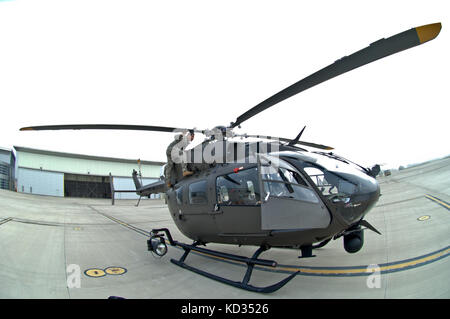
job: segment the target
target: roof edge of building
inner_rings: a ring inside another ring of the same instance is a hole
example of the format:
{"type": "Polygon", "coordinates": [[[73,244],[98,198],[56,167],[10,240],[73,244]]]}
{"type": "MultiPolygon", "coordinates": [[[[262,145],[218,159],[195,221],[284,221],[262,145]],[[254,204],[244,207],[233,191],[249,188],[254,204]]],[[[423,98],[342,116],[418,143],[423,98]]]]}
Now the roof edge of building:
{"type": "MultiPolygon", "coordinates": [[[[63,157],[84,159],[106,161],[112,162],[127,163],[131,163],[136,164],[138,160],[109,157],[89,155],[80,154],[72,153],[43,150],[20,146],[14,146],[13,147],[16,151],[21,152],[25,152],[43,155],[47,155],[63,157]]],[[[156,165],[161,166],[165,164],[165,162],[154,161],[140,160],[140,163],[146,165],[156,165]]]]}

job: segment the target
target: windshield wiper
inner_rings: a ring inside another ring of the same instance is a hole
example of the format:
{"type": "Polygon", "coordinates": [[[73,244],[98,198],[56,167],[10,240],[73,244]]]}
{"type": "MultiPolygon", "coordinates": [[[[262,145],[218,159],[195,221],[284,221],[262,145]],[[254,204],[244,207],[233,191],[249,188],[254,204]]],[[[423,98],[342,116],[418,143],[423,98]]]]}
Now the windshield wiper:
{"type": "Polygon", "coordinates": [[[343,162],[347,164],[349,164],[349,161],[331,152],[328,153],[324,152],[314,152],[316,151],[312,152],[315,153],[326,156],[330,158],[332,158],[343,162]]]}
{"type": "Polygon", "coordinates": [[[323,152],[313,152],[315,153],[329,157],[343,162],[347,164],[349,164],[351,163],[361,168],[364,172],[368,173],[371,171],[366,168],[356,163],[342,157],[335,154],[331,152],[327,153],[323,152]]]}
{"type": "Polygon", "coordinates": [[[227,175],[222,176],[227,180],[237,185],[241,185],[241,184],[233,179],[227,175]]]}

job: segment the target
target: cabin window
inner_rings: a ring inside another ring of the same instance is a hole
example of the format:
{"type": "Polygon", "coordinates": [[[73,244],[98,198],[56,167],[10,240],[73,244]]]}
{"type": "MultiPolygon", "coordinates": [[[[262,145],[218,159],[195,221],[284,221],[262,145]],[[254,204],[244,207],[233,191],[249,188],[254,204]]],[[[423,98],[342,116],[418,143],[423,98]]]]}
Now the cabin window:
{"type": "Polygon", "coordinates": [[[238,171],[217,177],[216,181],[217,203],[223,205],[243,205],[252,206],[260,204],[260,196],[257,167],[239,170],[238,171]]]}
{"type": "Polygon", "coordinates": [[[207,199],[207,184],[206,179],[202,181],[196,182],[189,185],[189,200],[190,204],[207,204],[208,200],[207,199]]]}
{"type": "Polygon", "coordinates": [[[280,167],[276,168],[272,166],[262,166],[262,173],[261,175],[265,192],[269,197],[286,198],[298,200],[315,203],[318,203],[318,199],[313,190],[309,188],[304,180],[298,172],[280,167]]]}

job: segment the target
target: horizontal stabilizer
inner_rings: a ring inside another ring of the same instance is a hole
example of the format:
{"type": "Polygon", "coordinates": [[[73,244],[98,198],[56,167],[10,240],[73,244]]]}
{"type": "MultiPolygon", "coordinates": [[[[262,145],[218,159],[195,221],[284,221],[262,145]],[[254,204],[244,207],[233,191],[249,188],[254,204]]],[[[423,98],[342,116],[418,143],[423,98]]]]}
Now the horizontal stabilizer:
{"type": "Polygon", "coordinates": [[[133,170],[132,176],[136,187],[136,194],[142,196],[148,196],[152,194],[164,193],[166,190],[166,184],[164,180],[160,180],[156,182],[152,183],[142,186],[137,176],[137,174],[136,170],[133,170]]]}
{"type": "Polygon", "coordinates": [[[141,196],[148,196],[152,194],[164,193],[166,191],[167,187],[165,181],[161,180],[159,181],[145,185],[138,189],[136,189],[136,193],[141,196]]]}

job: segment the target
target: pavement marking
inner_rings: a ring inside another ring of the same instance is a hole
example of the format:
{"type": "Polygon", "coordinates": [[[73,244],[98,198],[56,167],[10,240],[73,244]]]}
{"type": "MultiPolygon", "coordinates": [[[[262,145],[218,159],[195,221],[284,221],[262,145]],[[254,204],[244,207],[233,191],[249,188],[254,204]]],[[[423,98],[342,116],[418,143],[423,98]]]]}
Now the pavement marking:
{"type": "Polygon", "coordinates": [[[84,273],[86,276],[98,278],[96,277],[102,277],[106,275],[105,271],[101,269],[94,268],[92,269],[88,269],[84,271],[84,273]]]}
{"type": "MultiPolygon", "coordinates": [[[[332,267],[305,267],[294,265],[284,265],[278,264],[275,268],[262,266],[255,266],[255,268],[265,271],[283,273],[293,273],[298,272],[298,275],[317,276],[342,276],[346,277],[351,276],[368,276],[373,273],[373,269],[368,267],[370,265],[362,266],[332,267]]],[[[450,246],[431,253],[413,258],[395,262],[383,264],[379,264],[381,274],[402,271],[426,265],[444,258],[450,255],[450,246]]],[[[93,209],[93,210],[117,223],[143,235],[149,237],[149,232],[133,226],[113,217],[93,209]]],[[[193,254],[199,255],[208,258],[225,262],[231,264],[247,267],[247,264],[243,262],[234,261],[221,257],[211,255],[207,253],[192,251],[193,254]]],[[[435,200],[435,198],[430,195],[426,195],[432,197],[430,199],[435,200]]],[[[182,250],[182,248],[176,246],[177,249],[182,250]]],[[[447,204],[449,208],[450,210],[450,205],[447,204]]],[[[443,201],[438,199],[436,200],[443,201]]]]}
{"type": "Polygon", "coordinates": [[[418,196],[402,200],[390,202],[382,204],[377,205],[374,207],[381,207],[391,205],[397,204],[405,202],[408,202],[414,200],[423,198],[423,195],[419,195],[421,196],[418,196]]]}
{"type": "Polygon", "coordinates": [[[120,220],[104,213],[103,213],[96,209],[91,206],[87,206],[89,207],[97,213],[113,221],[114,222],[119,224],[125,227],[138,233],[147,237],[150,237],[149,232],[147,231],[131,225],[120,220]]]}
{"type": "Polygon", "coordinates": [[[34,225],[49,226],[64,226],[64,224],[62,223],[54,222],[50,222],[38,220],[36,220],[24,219],[15,217],[11,219],[13,220],[12,221],[20,223],[30,224],[34,225]]]}
{"type": "Polygon", "coordinates": [[[419,221],[425,221],[431,218],[431,216],[427,215],[423,215],[425,216],[422,216],[416,219],[419,221]]]}
{"type": "Polygon", "coordinates": [[[95,277],[93,278],[103,277],[107,275],[121,275],[126,273],[127,271],[125,268],[121,267],[112,266],[104,269],[94,268],[88,269],[84,271],[84,274],[89,277],[95,277]]]}
{"type": "Polygon", "coordinates": [[[425,197],[433,201],[442,206],[448,210],[450,210],[450,204],[446,202],[443,200],[431,195],[427,194],[426,193],[425,197]]]}
{"type": "Polygon", "coordinates": [[[7,217],[9,218],[6,218],[0,221],[0,225],[4,224],[12,220],[12,217],[7,217]]]}
{"type": "Polygon", "coordinates": [[[112,275],[121,275],[127,272],[128,271],[124,268],[120,267],[109,267],[104,270],[107,274],[112,275]]]}
{"type": "MultiPolygon", "coordinates": [[[[363,276],[368,276],[373,273],[373,269],[368,267],[370,265],[362,266],[334,267],[306,267],[290,265],[279,265],[274,268],[263,266],[254,266],[259,270],[281,273],[292,273],[299,272],[298,275],[315,276],[332,276],[336,277],[363,276]]],[[[381,264],[379,265],[381,274],[403,271],[414,268],[426,265],[444,258],[450,255],[450,246],[445,248],[431,253],[413,258],[391,263],[381,264]]],[[[199,255],[203,255],[204,257],[223,261],[228,263],[246,267],[246,264],[242,262],[232,261],[225,258],[213,256],[206,253],[193,252],[192,253],[199,255]]]]}
{"type": "MultiPolygon", "coordinates": [[[[432,253],[401,261],[379,265],[379,269],[381,274],[396,272],[410,269],[426,265],[446,257],[450,254],[450,246],[432,253]]],[[[304,275],[331,276],[367,276],[373,273],[368,264],[367,266],[347,267],[327,267],[321,268],[317,267],[299,268],[293,268],[279,267],[280,270],[287,270],[291,272],[300,271],[304,275]]]]}

